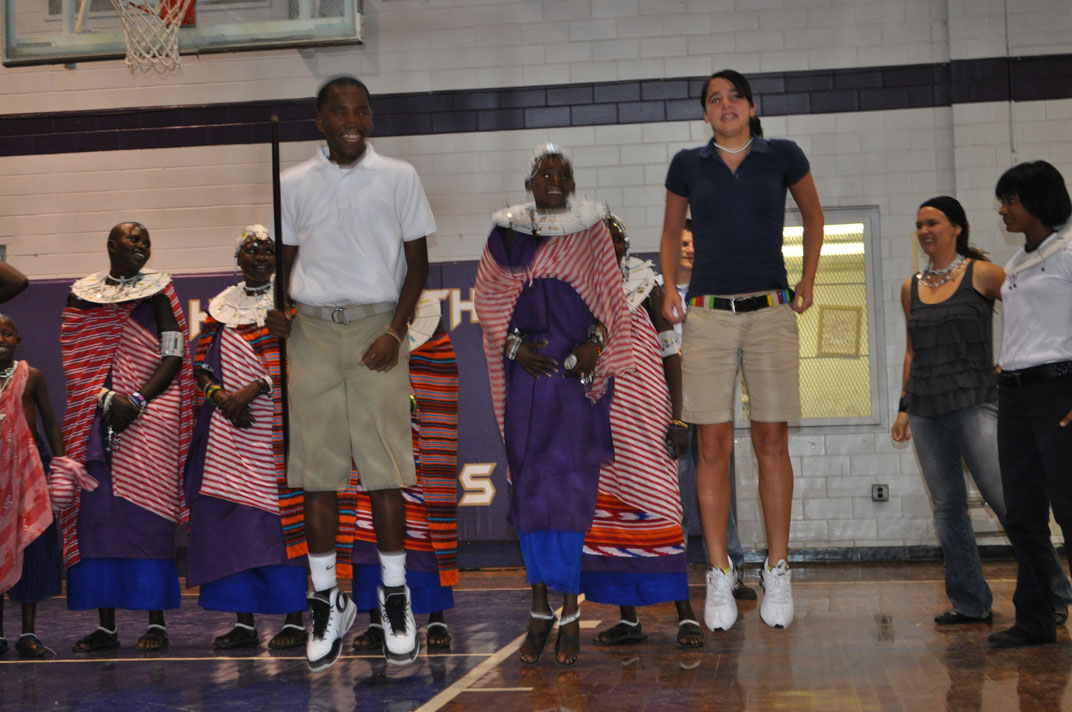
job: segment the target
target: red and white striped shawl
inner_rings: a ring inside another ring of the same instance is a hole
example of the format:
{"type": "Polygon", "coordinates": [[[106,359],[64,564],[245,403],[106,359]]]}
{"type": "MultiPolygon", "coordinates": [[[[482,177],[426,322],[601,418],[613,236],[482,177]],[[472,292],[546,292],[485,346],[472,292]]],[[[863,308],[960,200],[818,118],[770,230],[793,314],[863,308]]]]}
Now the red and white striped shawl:
{"type": "MultiPolygon", "coordinates": [[[[616,378],[610,413],[615,458],[601,467],[599,489],[638,509],[675,524],[680,524],[682,515],[677,465],[666,453],[665,436],[672,413],[668,388],[665,378],[658,338],[645,308],[641,305],[632,311],[634,370],[616,378]]],[[[637,521],[638,528],[650,526],[637,521]]]]}
{"type": "MultiPolygon", "coordinates": [[[[60,341],[67,381],[68,403],[63,427],[68,456],[84,465],[87,456],[90,433],[96,411],[96,396],[111,372],[113,390],[124,394],[134,392],[147,381],[160,363],[159,335],[149,331],[129,317],[135,307],[155,294],[143,299],[87,309],[69,307],[64,310],[60,341]]],[[[181,522],[187,517],[182,491],[182,473],[192,434],[193,380],[189,350],[186,344],[182,367],[165,392],[152,400],[143,414],[120,435],[112,454],[112,493],[170,521],[181,522]]],[[[77,519],[79,503],[76,499],[75,504],[62,512],[61,518],[64,534],[64,560],[68,568],[78,562],[77,519]]],[[[180,330],[187,333],[186,321],[173,286],[169,282],[161,291],[167,297],[180,330]]]]}
{"type": "MultiPolygon", "coordinates": [[[[254,420],[252,427],[245,429],[237,429],[216,409],[212,411],[201,493],[205,495],[260,509],[278,516],[280,512],[273,441],[274,398],[256,398],[248,405],[254,420]]],[[[269,373],[250,343],[233,328],[221,325],[219,332],[221,355],[221,381],[228,388],[234,390],[269,373]]]]}
{"type": "Polygon", "coordinates": [[[568,284],[579,294],[595,317],[606,327],[608,334],[605,347],[598,360],[594,381],[588,390],[587,397],[594,402],[604,396],[610,379],[633,369],[632,330],[629,308],[624,296],[621,273],[618,266],[609,232],[600,219],[591,227],[571,234],[545,237],[528,269],[512,271],[498,263],[486,245],[477,273],[474,304],[483,329],[483,342],[496,418],[502,435],[504,426],[505,386],[503,351],[510,319],[520,293],[525,284],[537,278],[558,279],[568,284]]]}
{"type": "Polygon", "coordinates": [[[22,399],[30,369],[24,360],[17,363],[14,371],[0,395],[0,593],[8,591],[23,575],[23,553],[26,547],[41,535],[53,521],[46,476],[33,435],[26,420],[22,399]]]}

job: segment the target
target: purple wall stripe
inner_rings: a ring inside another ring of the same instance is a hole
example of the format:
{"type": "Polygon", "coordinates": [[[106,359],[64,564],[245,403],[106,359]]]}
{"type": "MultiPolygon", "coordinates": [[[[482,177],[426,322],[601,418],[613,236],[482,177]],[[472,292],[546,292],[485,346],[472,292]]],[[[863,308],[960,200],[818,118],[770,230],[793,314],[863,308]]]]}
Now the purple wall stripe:
{"type": "MultiPolygon", "coordinates": [[[[765,73],[750,76],[761,116],[797,115],[932,107],[988,101],[1026,101],[1072,97],[1072,54],[1013,58],[991,58],[916,65],[765,73]]],[[[377,95],[373,101],[379,136],[393,136],[657,122],[699,119],[703,78],[677,78],[484,90],[465,90],[377,95]]],[[[314,106],[312,98],[223,104],[52,113],[0,115],[0,156],[255,143],[269,142],[268,118],[274,113],[279,116],[282,141],[316,140],[320,137],[313,122],[314,106]]]]}

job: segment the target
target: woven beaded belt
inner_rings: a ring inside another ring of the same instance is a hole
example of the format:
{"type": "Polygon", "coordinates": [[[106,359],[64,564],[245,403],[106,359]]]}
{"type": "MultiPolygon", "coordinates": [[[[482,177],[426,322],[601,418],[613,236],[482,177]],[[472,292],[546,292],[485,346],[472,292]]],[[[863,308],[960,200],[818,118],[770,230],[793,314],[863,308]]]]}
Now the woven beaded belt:
{"type": "Polygon", "coordinates": [[[796,293],[790,289],[784,289],[761,294],[743,297],[722,297],[706,295],[693,297],[688,300],[689,305],[710,309],[725,310],[735,313],[750,312],[792,302],[796,293]]]}
{"type": "Polygon", "coordinates": [[[1033,382],[1047,380],[1063,376],[1072,375],[1072,361],[1065,361],[1045,364],[1015,371],[1005,370],[995,373],[995,383],[1002,388],[1018,388],[1033,382]]]}

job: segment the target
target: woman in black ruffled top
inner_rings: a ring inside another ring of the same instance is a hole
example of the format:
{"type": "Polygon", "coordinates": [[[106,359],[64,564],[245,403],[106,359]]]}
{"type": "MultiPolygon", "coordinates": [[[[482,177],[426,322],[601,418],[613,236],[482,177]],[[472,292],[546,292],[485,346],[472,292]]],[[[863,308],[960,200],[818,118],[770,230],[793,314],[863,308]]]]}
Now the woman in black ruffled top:
{"type": "MultiPolygon", "coordinates": [[[[963,466],[965,462],[979,490],[1003,526],[1006,516],[997,449],[997,395],[993,380],[992,311],[1006,273],[987,259],[985,253],[969,246],[969,225],[963,208],[955,198],[940,196],[922,203],[917,216],[916,231],[921,250],[930,259],[925,269],[903,281],[901,296],[908,332],[904,361],[902,394],[891,436],[900,443],[912,438],[932,503],[936,528],[946,565],[946,593],[953,607],[935,618],[938,625],[988,622],[991,618],[992,594],[984,578],[969,514],[963,466]]],[[[1055,600],[1065,617],[1072,593],[1063,572],[1052,581],[1055,600]]]]}

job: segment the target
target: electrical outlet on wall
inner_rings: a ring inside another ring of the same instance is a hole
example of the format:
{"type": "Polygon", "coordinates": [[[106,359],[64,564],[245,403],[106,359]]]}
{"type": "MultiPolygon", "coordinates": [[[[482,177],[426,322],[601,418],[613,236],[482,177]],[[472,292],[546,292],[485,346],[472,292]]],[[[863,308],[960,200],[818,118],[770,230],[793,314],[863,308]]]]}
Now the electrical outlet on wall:
{"type": "Polygon", "coordinates": [[[880,502],[884,502],[889,500],[889,486],[886,484],[873,484],[871,487],[871,496],[873,501],[880,502]]]}

